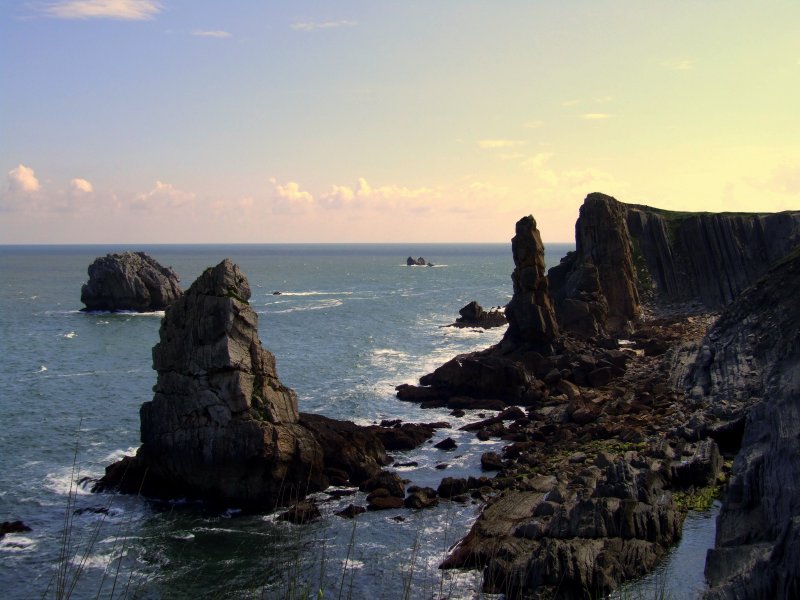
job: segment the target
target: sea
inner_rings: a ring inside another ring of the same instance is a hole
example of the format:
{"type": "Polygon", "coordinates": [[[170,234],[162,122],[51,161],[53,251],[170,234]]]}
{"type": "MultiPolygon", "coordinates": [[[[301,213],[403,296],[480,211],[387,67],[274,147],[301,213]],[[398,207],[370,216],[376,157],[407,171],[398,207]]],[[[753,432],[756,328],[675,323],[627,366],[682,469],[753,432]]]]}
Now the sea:
{"type": "MultiPolygon", "coordinates": [[[[134,496],[90,493],[91,481],[101,476],[106,466],[139,447],[139,407],[151,398],[156,377],[151,356],[163,314],[81,312],[80,294],[91,261],[110,252],[141,250],[178,272],[184,290],[208,267],[230,257],[249,279],[262,344],[276,356],[279,378],[298,393],[300,410],[367,425],[394,418],[409,422],[448,421],[452,428],[439,430],[432,441],[413,451],[393,453],[399,473],[413,485],[436,487],[442,478],[480,475],[480,454],[503,448],[499,440],[480,441],[458,427],[488,415],[476,410],[454,418],[447,409],[423,409],[395,398],[395,386],[414,382],[457,354],[485,348],[501,340],[503,328],[487,330],[450,328],[462,306],[475,299],[486,308],[504,306],[512,297],[510,244],[262,244],[258,245],[0,246],[0,521],[22,520],[31,531],[6,535],[0,542],[0,597],[9,600],[35,598],[374,598],[482,598],[480,572],[439,570],[437,566],[477,518],[481,504],[444,502],[431,509],[369,512],[348,520],[334,514],[350,504],[365,504],[363,493],[341,488],[314,495],[324,516],[312,524],[300,526],[277,520],[277,514],[242,514],[235,505],[222,513],[187,501],[157,502],[134,496]],[[458,447],[446,452],[431,445],[452,436],[458,447]],[[423,257],[435,266],[406,266],[407,256],[423,257]]],[[[682,597],[698,597],[703,585],[702,568],[706,548],[713,544],[714,514],[699,516],[699,541],[688,554],[676,549],[661,569],[679,568],[682,597]]],[[[545,247],[546,264],[553,267],[574,245],[553,243],[545,247]]]]}

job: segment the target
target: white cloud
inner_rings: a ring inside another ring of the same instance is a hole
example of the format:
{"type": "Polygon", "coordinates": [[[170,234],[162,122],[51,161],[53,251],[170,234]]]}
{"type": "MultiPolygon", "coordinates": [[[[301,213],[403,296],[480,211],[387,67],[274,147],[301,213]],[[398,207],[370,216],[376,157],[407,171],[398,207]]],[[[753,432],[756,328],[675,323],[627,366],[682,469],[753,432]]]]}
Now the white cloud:
{"type": "Polygon", "coordinates": [[[302,190],[297,182],[291,181],[284,184],[279,183],[275,178],[270,178],[269,182],[272,184],[273,188],[270,198],[271,206],[272,211],[276,213],[297,213],[306,212],[314,207],[314,198],[312,194],[306,191],[302,190]]]}
{"type": "Polygon", "coordinates": [[[197,36],[205,37],[222,38],[226,38],[231,37],[232,33],[222,30],[196,30],[192,32],[192,35],[197,36]]]}
{"type": "Polygon", "coordinates": [[[662,62],[661,66],[669,70],[676,71],[688,71],[694,69],[694,61],[691,59],[670,59],[662,62]]]}
{"type": "Polygon", "coordinates": [[[305,21],[293,23],[290,28],[299,31],[310,32],[322,29],[331,29],[343,27],[351,27],[357,25],[357,22],[348,20],[339,20],[337,21],[305,21]]]}
{"type": "Polygon", "coordinates": [[[540,120],[530,120],[532,121],[528,121],[523,124],[524,127],[530,129],[537,129],[543,126],[544,122],[540,120]]]}
{"type": "Polygon", "coordinates": [[[525,144],[526,141],[505,139],[485,139],[479,141],[478,144],[481,148],[486,149],[507,148],[520,146],[525,144]]]}
{"type": "Polygon", "coordinates": [[[56,18],[68,19],[106,18],[124,20],[147,20],[152,18],[162,10],[162,3],[154,0],[63,0],[55,2],[50,2],[43,7],[42,11],[45,15],[56,18]]]}
{"type": "Polygon", "coordinates": [[[321,196],[319,204],[325,208],[354,208],[379,210],[402,209],[414,212],[424,212],[428,210],[432,202],[438,195],[435,189],[426,187],[416,188],[394,185],[372,186],[363,178],[359,178],[356,185],[352,187],[340,185],[334,185],[329,192],[321,196]]]}
{"type": "Polygon", "coordinates": [[[195,199],[195,194],[181,190],[169,183],[165,183],[161,181],[157,181],[154,188],[148,192],[138,194],[130,204],[130,208],[135,210],[148,211],[162,209],[166,208],[177,209],[183,208],[195,199]]]}
{"type": "Polygon", "coordinates": [[[93,186],[88,180],[80,178],[75,178],[70,181],[70,191],[78,193],[91,193],[93,190],[93,186]]]}
{"type": "Polygon", "coordinates": [[[36,177],[33,169],[24,165],[20,164],[17,167],[8,172],[8,188],[11,193],[31,193],[39,191],[40,187],[40,183],[36,177]]]}
{"type": "Polygon", "coordinates": [[[542,152],[528,158],[521,163],[522,167],[532,172],[538,183],[547,186],[557,185],[559,181],[559,176],[548,164],[553,155],[551,152],[542,152]]]}
{"type": "Polygon", "coordinates": [[[581,119],[586,120],[606,120],[614,118],[614,115],[607,113],[586,113],[581,115],[581,119]]]}

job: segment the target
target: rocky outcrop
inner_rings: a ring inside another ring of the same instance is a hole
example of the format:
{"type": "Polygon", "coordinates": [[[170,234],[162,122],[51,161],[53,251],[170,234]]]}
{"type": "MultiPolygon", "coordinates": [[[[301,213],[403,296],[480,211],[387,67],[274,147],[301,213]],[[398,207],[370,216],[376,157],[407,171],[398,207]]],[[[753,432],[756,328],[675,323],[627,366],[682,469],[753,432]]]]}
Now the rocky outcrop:
{"type": "Polygon", "coordinates": [[[170,268],[161,265],[144,252],[124,252],[120,254],[110,254],[98,258],[88,267],[89,281],[81,287],[81,302],[85,304],[88,311],[133,311],[140,312],[161,311],[174,302],[182,293],[177,274],[170,268]]]}
{"type": "Polygon", "coordinates": [[[416,259],[410,256],[407,258],[406,265],[409,266],[427,266],[431,267],[434,266],[433,263],[427,262],[423,257],[419,257],[416,259]]]}
{"type": "Polygon", "coordinates": [[[548,274],[560,325],[569,332],[585,338],[630,331],[632,323],[641,316],[641,307],[636,282],[636,271],[633,260],[633,247],[626,222],[626,206],[605,194],[593,193],[586,197],[575,226],[576,250],[565,257],[558,266],[551,268],[548,274]]]}
{"type": "Polygon", "coordinates": [[[558,334],[558,327],[549,292],[548,280],[545,273],[544,248],[534,216],[527,216],[517,221],[515,235],[512,239],[512,251],[515,267],[512,274],[513,296],[506,308],[506,314],[509,325],[504,338],[505,347],[523,345],[542,353],[550,353],[552,343],[558,334]]]}
{"type": "Polygon", "coordinates": [[[512,277],[514,294],[506,309],[508,327],[501,342],[496,346],[483,351],[458,356],[420,379],[421,386],[398,385],[398,397],[402,400],[421,402],[423,407],[446,406],[453,409],[502,409],[513,404],[530,404],[542,396],[547,385],[541,380],[547,371],[555,368],[556,363],[545,357],[555,353],[554,344],[558,335],[558,328],[549,295],[544,263],[544,248],[534,218],[527,215],[516,224],[516,234],[512,240],[512,249],[515,265],[512,277]]]}
{"type": "Polygon", "coordinates": [[[503,326],[507,324],[507,320],[504,312],[499,308],[492,308],[487,311],[476,301],[472,301],[459,310],[460,317],[450,326],[462,328],[481,328],[486,329],[503,326]]]}
{"type": "Polygon", "coordinates": [[[712,587],[706,596],[715,599],[753,598],[800,598],[800,421],[800,302],[800,249],[775,265],[758,283],[745,291],[727,308],[697,351],[697,359],[682,381],[695,402],[705,405],[712,419],[708,427],[710,434],[730,432],[743,422],[741,446],[733,465],[733,474],[718,521],[715,548],[708,553],[706,575],[712,587]]]}
{"type": "Polygon", "coordinates": [[[168,308],[160,330],[160,340],[153,350],[154,367],[158,373],[153,399],[141,407],[141,446],[136,455],[110,466],[98,489],[115,488],[157,497],[194,497],[214,503],[262,510],[302,498],[305,494],[326,488],[332,476],[356,484],[375,475],[388,460],[379,438],[354,425],[314,415],[299,415],[296,393],[282,384],[276,374],[274,356],[262,347],[257,331],[257,316],[248,303],[251,287],[239,268],[226,259],[214,268],[208,268],[177,302],[168,308]]]}

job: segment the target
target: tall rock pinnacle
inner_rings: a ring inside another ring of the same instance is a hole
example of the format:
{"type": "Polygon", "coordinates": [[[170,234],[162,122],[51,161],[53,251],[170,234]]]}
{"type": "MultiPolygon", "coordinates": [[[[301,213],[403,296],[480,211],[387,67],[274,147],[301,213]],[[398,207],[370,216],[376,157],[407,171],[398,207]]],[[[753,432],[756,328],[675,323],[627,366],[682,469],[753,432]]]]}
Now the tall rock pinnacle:
{"type": "Polygon", "coordinates": [[[548,280],[545,274],[544,249],[540,234],[533,216],[525,216],[516,223],[516,233],[512,241],[512,250],[515,268],[512,274],[513,288],[513,297],[506,309],[509,326],[504,339],[517,343],[529,343],[540,346],[549,346],[558,334],[558,327],[548,289],[548,280]]]}

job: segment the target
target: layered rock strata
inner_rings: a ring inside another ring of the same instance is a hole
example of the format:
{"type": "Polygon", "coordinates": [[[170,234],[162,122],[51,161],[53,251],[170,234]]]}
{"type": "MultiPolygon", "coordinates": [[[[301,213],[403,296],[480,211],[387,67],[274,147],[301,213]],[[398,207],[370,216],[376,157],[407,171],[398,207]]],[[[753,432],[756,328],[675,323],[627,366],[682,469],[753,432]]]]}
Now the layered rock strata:
{"type": "Polygon", "coordinates": [[[237,266],[226,259],[215,267],[207,269],[177,302],[168,308],[160,330],[160,340],[153,350],[154,367],[158,373],[153,399],[141,407],[141,446],[136,455],[110,466],[99,488],[114,487],[155,497],[193,497],[219,504],[267,510],[328,486],[331,478],[357,484],[378,474],[382,465],[388,462],[383,445],[375,434],[351,424],[313,415],[300,415],[295,392],[281,383],[276,374],[274,356],[262,347],[257,330],[257,315],[249,305],[250,285],[237,266]]]}
{"type": "Polygon", "coordinates": [[[170,267],[164,267],[144,252],[125,252],[120,254],[110,254],[96,259],[88,268],[89,281],[81,287],[81,302],[85,304],[88,311],[134,311],[139,312],[162,311],[182,295],[178,275],[170,267]]]}
{"type": "Polygon", "coordinates": [[[741,448],[733,464],[733,474],[718,520],[715,548],[708,553],[706,575],[712,587],[706,596],[716,600],[740,598],[800,598],[800,340],[800,249],[775,265],[758,283],[743,292],[725,311],[698,349],[696,360],[683,379],[687,392],[706,407],[711,418],[706,428],[712,436],[739,430],[741,448]]]}
{"type": "Polygon", "coordinates": [[[773,262],[784,256],[800,243],[800,210],[768,214],[744,213],[693,213],[670,211],[639,205],[624,204],[609,196],[594,192],[584,200],[576,226],[576,249],[548,272],[550,287],[560,326],[570,333],[585,338],[630,333],[631,326],[641,315],[642,299],[658,303],[694,303],[707,309],[719,309],[732,301],[739,293],[758,279],[773,262]]]}
{"type": "Polygon", "coordinates": [[[800,243],[800,210],[766,214],[748,213],[685,213],[662,210],[640,205],[625,205],[627,227],[634,244],[637,262],[644,270],[639,279],[640,283],[653,291],[659,300],[673,302],[699,302],[710,308],[722,307],[731,302],[741,292],[760,278],[773,263],[786,255],[800,243]]]}

